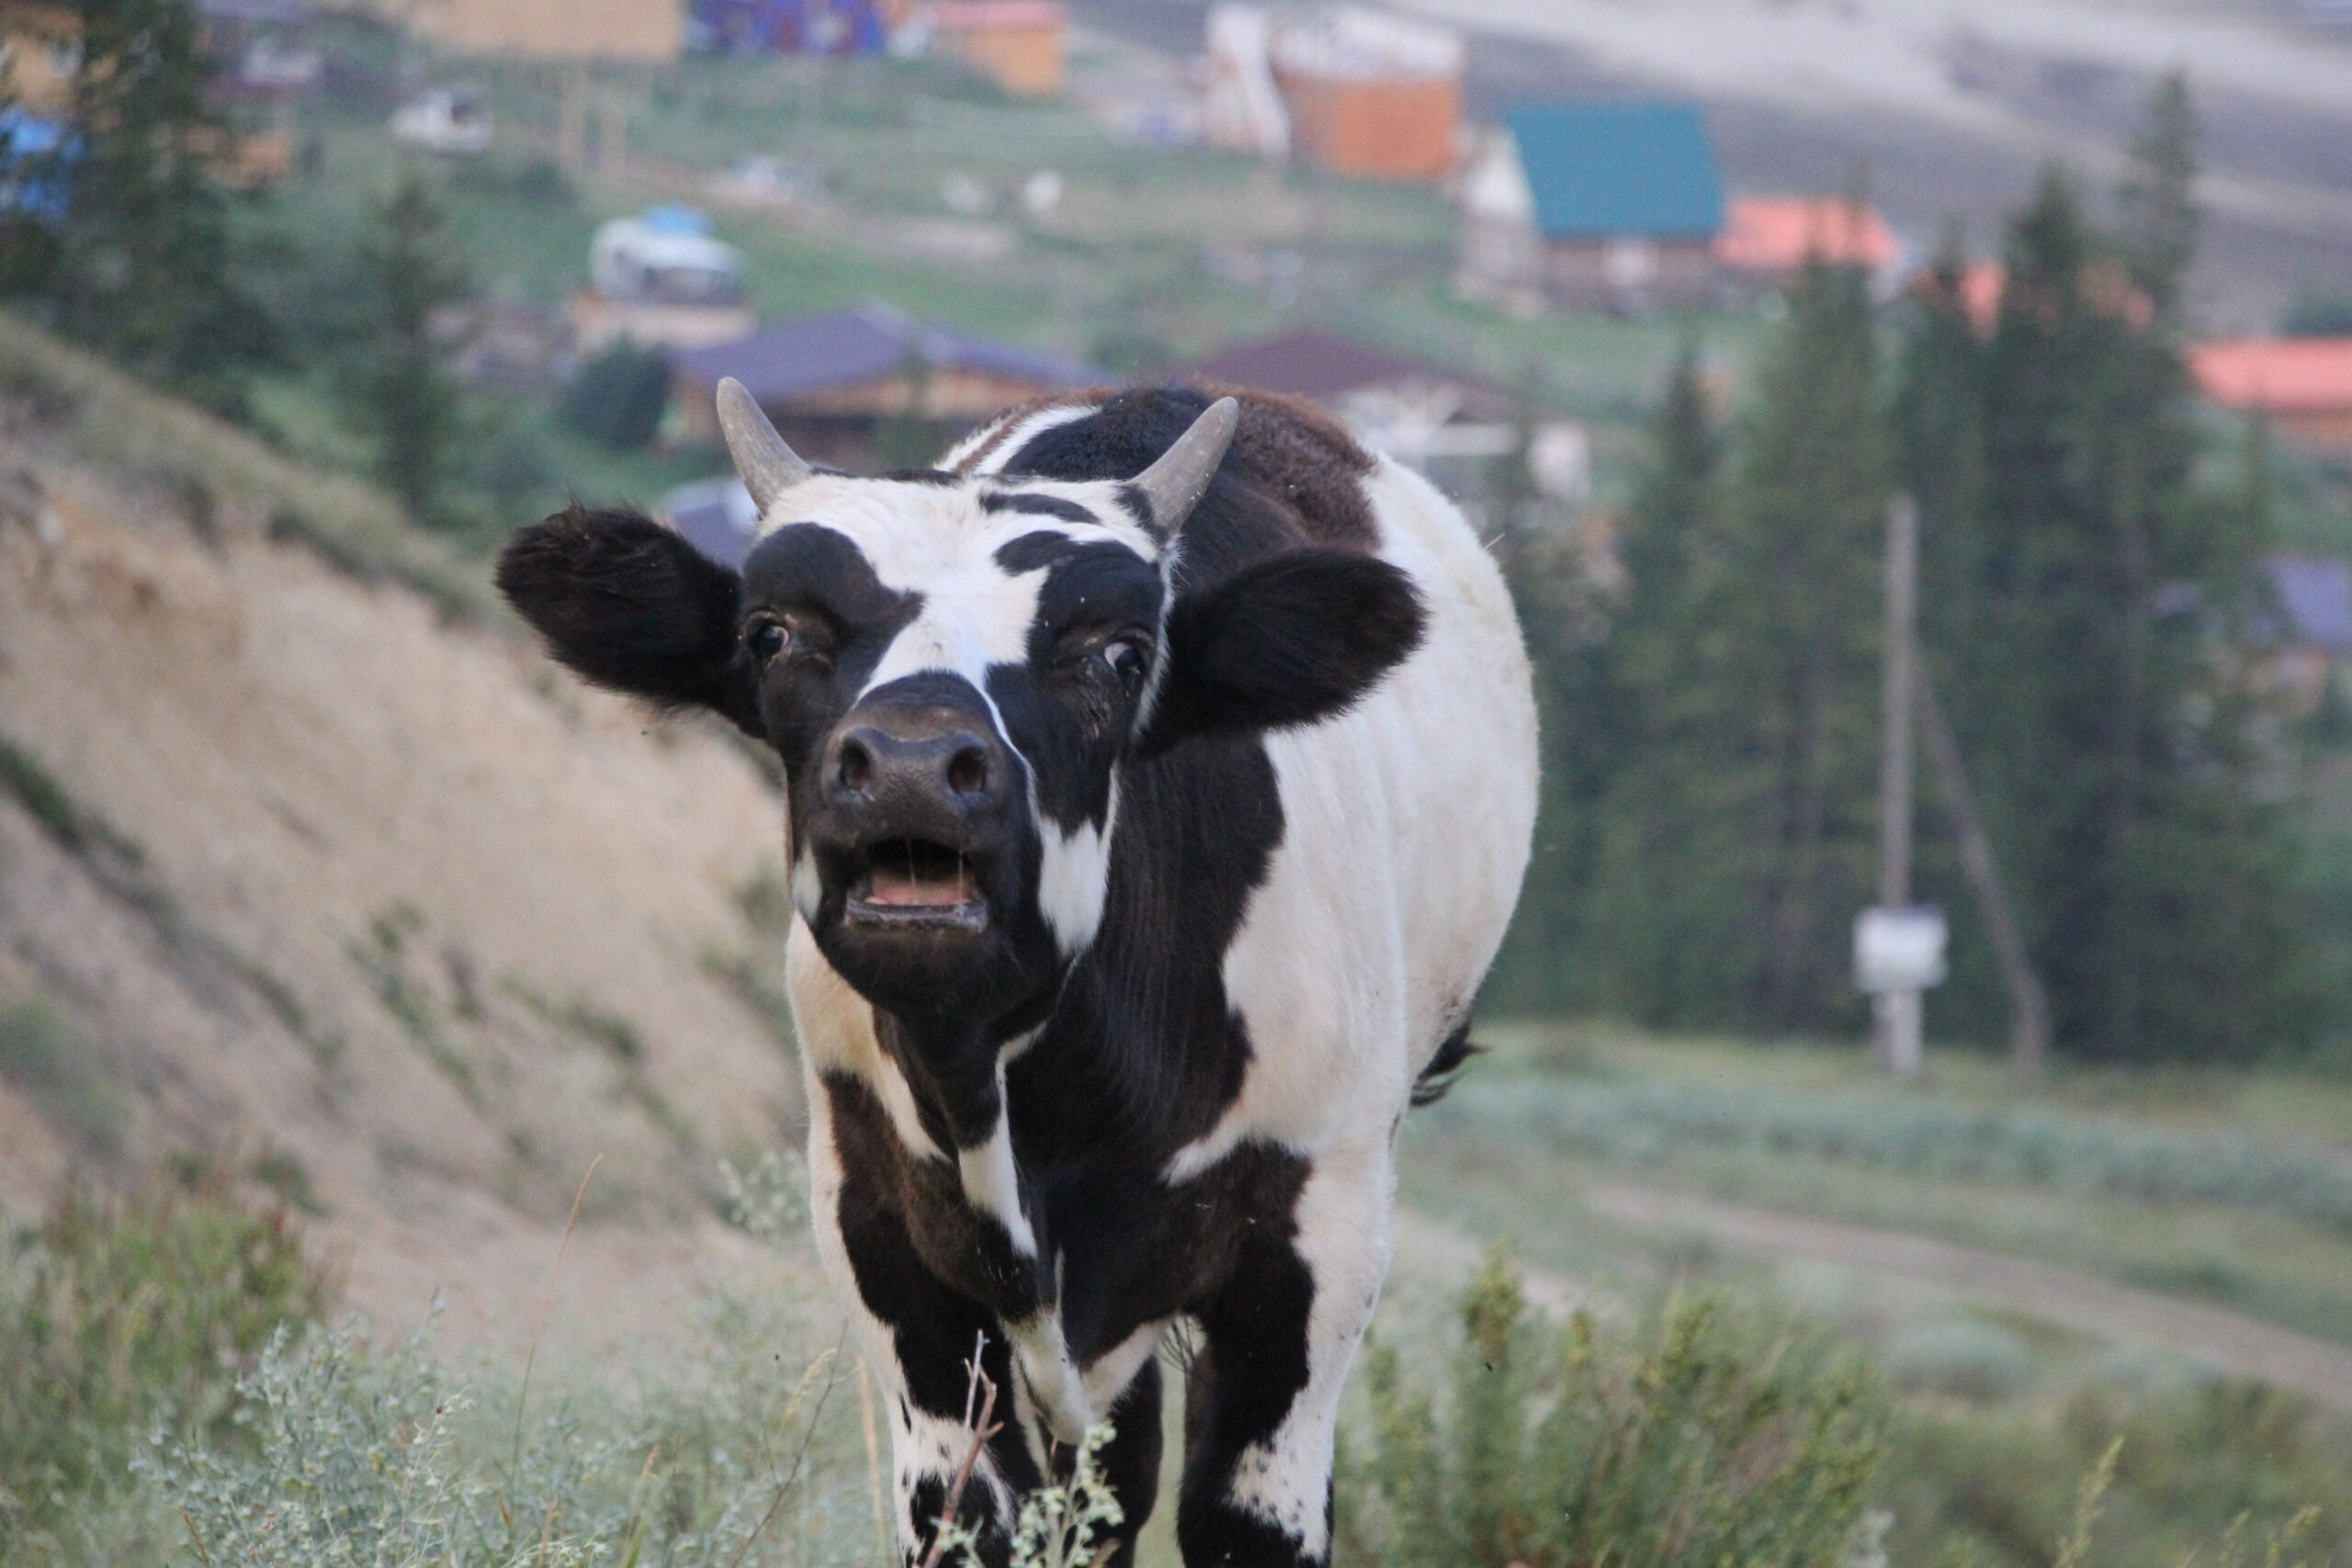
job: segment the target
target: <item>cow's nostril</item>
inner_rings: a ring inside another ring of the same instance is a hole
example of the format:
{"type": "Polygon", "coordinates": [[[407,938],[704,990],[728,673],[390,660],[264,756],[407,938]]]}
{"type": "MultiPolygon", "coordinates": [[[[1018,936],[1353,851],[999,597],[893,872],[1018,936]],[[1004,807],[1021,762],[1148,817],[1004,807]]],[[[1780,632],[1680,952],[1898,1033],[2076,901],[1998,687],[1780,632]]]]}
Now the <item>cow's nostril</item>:
{"type": "Polygon", "coordinates": [[[855,739],[848,739],[842,743],[837,756],[836,778],[842,787],[854,792],[863,790],[871,776],[873,766],[872,756],[864,744],[855,739]]]}
{"type": "Polygon", "coordinates": [[[978,795],[987,788],[989,774],[988,763],[984,754],[978,747],[967,747],[957,751],[948,763],[947,779],[951,789],[960,795],[978,795]]]}

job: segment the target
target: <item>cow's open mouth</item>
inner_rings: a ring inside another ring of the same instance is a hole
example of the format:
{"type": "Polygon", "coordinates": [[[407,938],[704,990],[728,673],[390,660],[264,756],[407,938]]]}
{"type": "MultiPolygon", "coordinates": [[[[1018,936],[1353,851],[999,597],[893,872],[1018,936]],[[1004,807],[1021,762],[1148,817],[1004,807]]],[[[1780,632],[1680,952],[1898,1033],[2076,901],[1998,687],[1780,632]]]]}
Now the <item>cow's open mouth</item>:
{"type": "Polygon", "coordinates": [[[848,900],[849,918],[863,923],[977,930],[987,922],[987,902],[978,890],[977,874],[969,857],[946,846],[922,840],[890,840],[870,845],[867,870],[853,886],[848,900]]]}

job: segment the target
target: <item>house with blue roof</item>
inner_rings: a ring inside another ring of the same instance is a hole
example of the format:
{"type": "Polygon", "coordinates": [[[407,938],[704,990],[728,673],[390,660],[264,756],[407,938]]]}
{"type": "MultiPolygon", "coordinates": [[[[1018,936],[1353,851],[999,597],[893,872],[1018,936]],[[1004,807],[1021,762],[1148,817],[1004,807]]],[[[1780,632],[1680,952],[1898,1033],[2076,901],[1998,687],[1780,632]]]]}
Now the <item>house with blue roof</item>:
{"type": "Polygon", "coordinates": [[[1463,184],[1460,277],[1465,290],[1484,297],[1637,312],[1670,305],[1705,303],[1717,291],[1712,248],[1725,216],[1723,183],[1702,111],[1695,104],[1671,100],[1593,99],[1524,105],[1511,108],[1475,156],[1463,184]]]}

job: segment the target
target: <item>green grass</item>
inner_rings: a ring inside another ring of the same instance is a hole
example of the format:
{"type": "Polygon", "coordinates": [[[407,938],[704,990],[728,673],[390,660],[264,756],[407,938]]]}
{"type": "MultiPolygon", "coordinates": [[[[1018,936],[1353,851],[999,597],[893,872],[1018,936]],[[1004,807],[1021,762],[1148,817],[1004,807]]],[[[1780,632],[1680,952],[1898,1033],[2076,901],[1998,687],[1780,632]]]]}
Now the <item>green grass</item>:
{"type": "Polygon", "coordinates": [[[130,1113],[107,1075],[107,1065],[68,1017],[47,998],[38,995],[0,998],[0,1080],[31,1098],[82,1152],[107,1156],[120,1154],[130,1113]]]}
{"type": "Polygon", "coordinates": [[[1643,1234],[1585,1209],[1576,1194],[1592,1179],[1682,1190],[1821,1218],[1925,1234],[2098,1273],[2121,1282],[2223,1304],[2305,1332],[2352,1342],[2351,1088],[2330,1080],[2261,1074],[2066,1075],[2039,1101],[2014,1097],[1994,1062],[1951,1054],[1936,1060],[1926,1083],[1899,1089],[1877,1077],[1860,1049],[1665,1041],[1601,1029],[1496,1030],[1500,1045],[1444,1102],[1409,1123],[1403,1180],[1408,1199],[1479,1234],[1515,1237],[1529,1258],[1580,1275],[1657,1280],[1687,1270],[1744,1278],[1742,1267],[1704,1239],[1643,1234]]]}
{"type": "Polygon", "coordinates": [[[8,1236],[0,1256],[0,1562],[105,1561],[90,1549],[90,1520],[131,1483],[131,1459],[159,1432],[234,1452],[243,1450],[236,1379],[280,1335],[316,1320],[327,1299],[326,1286],[281,1210],[252,1207],[218,1177],[201,1177],[189,1188],[158,1180],[115,1198],[68,1188],[39,1224],[8,1236]]]}

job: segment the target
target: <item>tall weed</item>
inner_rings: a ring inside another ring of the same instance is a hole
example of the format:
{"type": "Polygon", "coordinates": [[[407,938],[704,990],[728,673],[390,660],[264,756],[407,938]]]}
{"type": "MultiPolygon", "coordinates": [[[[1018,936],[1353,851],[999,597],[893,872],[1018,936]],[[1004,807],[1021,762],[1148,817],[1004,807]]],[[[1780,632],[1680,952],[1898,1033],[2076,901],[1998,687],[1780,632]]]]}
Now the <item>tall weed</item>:
{"type": "Polygon", "coordinates": [[[1623,1562],[1696,1568],[1838,1567],[1861,1539],[1887,1422],[1885,1397],[1861,1365],[1805,1333],[1769,1325],[1713,1297],[1677,1301],[1632,1332],[1610,1332],[1581,1313],[1562,1330],[1531,1317],[1510,1268],[1497,1254],[1464,1297],[1447,1398],[1414,1387],[1394,1346],[1375,1346],[1370,1369],[1374,1427],[1369,1461],[1347,1467],[1351,1557],[1402,1568],[1589,1568],[1623,1562]]]}
{"type": "Polygon", "coordinates": [[[296,1334],[322,1312],[328,1291],[282,1210],[253,1211],[215,1178],[188,1190],[158,1181],[112,1200],[69,1188],[40,1225],[17,1237],[0,1273],[0,1560],[46,1539],[69,1517],[127,1483],[135,1447],[156,1427],[234,1445],[238,1377],[275,1337],[296,1334]]]}

